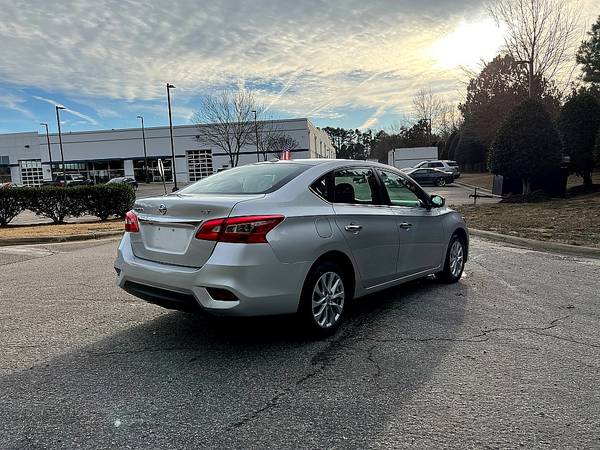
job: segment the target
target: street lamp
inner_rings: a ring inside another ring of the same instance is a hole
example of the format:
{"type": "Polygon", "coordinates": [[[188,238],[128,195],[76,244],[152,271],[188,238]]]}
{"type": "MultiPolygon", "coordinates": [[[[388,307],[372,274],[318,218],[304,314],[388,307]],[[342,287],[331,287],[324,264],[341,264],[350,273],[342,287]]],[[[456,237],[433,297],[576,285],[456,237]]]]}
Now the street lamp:
{"type": "Polygon", "coordinates": [[[257,119],[257,111],[255,110],[250,111],[253,113],[254,113],[254,118],[256,145],[257,157],[257,161],[259,161],[260,163],[259,150],[258,134],[257,119]]]}
{"type": "Polygon", "coordinates": [[[53,165],[52,158],[51,147],[50,143],[49,132],[48,124],[46,123],[40,123],[40,125],[44,126],[46,131],[46,135],[48,148],[49,159],[50,165],[50,179],[53,180],[52,163],[53,165]]]}
{"type": "Polygon", "coordinates": [[[62,164],[63,178],[64,187],[66,187],[66,174],[64,156],[62,140],[61,129],[60,121],[59,110],[62,110],[67,109],[63,106],[55,105],[57,121],[58,129],[59,141],[62,164]]]}
{"type": "Polygon", "coordinates": [[[177,191],[178,189],[175,164],[174,144],[173,135],[172,116],[170,94],[170,89],[174,89],[175,87],[174,85],[167,83],[166,86],[168,101],[169,122],[170,132],[170,138],[172,158],[172,173],[174,184],[173,191],[177,191]]]}
{"type": "Polygon", "coordinates": [[[533,82],[533,63],[534,65],[533,59],[529,60],[523,60],[515,61],[516,64],[521,65],[527,65],[528,67],[528,94],[529,98],[532,98],[533,82]]]}
{"type": "Polygon", "coordinates": [[[143,143],[144,161],[144,168],[145,182],[149,184],[148,172],[147,153],[145,136],[144,117],[140,115],[136,116],[141,120],[141,127],[143,143]]]}

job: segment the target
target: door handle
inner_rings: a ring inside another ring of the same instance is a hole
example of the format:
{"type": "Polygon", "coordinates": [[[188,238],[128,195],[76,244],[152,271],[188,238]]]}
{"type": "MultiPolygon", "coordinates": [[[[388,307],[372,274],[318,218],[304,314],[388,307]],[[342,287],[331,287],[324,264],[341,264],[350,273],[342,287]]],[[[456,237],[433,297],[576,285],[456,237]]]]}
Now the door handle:
{"type": "Polygon", "coordinates": [[[355,233],[355,234],[361,231],[363,227],[361,225],[353,224],[352,223],[346,226],[345,225],[345,230],[349,232],[355,233]]]}
{"type": "Polygon", "coordinates": [[[403,222],[399,224],[399,227],[408,231],[412,226],[412,224],[405,222],[403,222]]]}

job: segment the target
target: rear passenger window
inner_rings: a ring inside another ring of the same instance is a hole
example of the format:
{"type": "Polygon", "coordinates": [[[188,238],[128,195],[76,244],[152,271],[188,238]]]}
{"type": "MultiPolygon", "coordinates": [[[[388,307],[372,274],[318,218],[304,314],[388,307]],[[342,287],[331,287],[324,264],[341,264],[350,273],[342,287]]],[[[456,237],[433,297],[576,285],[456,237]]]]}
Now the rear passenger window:
{"type": "Polygon", "coordinates": [[[334,199],[335,203],[366,205],[371,204],[379,204],[378,199],[376,194],[377,190],[377,184],[373,172],[367,168],[347,168],[335,171],[334,186],[334,199]]]}

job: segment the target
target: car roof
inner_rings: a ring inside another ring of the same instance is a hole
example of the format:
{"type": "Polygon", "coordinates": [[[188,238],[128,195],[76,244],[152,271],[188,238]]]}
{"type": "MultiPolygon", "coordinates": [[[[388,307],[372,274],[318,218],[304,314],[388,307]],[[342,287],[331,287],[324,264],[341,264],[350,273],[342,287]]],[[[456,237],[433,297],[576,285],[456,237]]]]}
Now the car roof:
{"type": "MultiPolygon", "coordinates": [[[[352,165],[379,167],[387,169],[395,169],[394,167],[380,163],[376,161],[346,159],[330,159],[320,158],[318,159],[307,159],[285,160],[281,160],[268,162],[265,163],[285,164],[300,164],[314,166],[326,166],[329,168],[334,168],[352,165]]],[[[266,164],[263,162],[253,164],[266,164]]]]}

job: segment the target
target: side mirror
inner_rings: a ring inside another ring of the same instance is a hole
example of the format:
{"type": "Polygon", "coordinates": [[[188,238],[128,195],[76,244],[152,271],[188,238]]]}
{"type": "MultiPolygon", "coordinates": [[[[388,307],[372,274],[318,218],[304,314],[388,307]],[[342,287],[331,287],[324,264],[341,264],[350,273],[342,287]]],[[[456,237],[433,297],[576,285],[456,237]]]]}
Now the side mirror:
{"type": "Polygon", "coordinates": [[[432,207],[441,207],[445,206],[445,200],[443,197],[433,194],[430,198],[432,207]]]}

